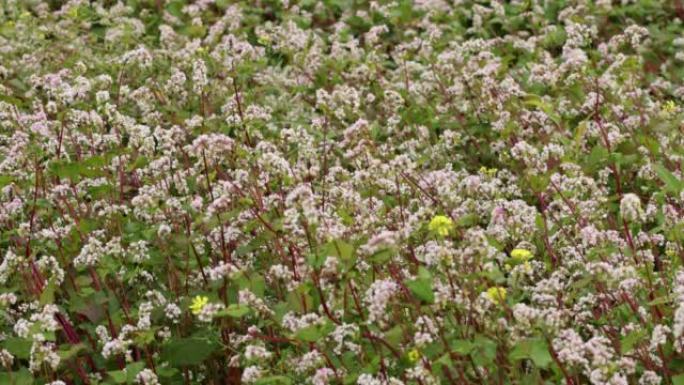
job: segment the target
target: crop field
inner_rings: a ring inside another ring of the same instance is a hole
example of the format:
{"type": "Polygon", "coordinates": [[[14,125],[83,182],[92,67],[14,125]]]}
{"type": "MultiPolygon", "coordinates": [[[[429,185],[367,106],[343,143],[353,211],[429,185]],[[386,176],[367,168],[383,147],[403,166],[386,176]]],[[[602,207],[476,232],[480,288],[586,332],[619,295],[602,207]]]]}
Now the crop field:
{"type": "Polygon", "coordinates": [[[684,0],[0,0],[0,385],[684,385],[684,0]]]}

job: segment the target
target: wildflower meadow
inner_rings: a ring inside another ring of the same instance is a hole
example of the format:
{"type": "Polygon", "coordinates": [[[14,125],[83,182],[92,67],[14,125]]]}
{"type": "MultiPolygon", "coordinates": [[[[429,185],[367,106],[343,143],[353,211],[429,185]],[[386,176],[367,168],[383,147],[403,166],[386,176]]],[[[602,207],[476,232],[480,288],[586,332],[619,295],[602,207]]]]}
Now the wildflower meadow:
{"type": "Polygon", "coordinates": [[[684,385],[684,0],[0,0],[0,385],[118,385],[684,385]]]}

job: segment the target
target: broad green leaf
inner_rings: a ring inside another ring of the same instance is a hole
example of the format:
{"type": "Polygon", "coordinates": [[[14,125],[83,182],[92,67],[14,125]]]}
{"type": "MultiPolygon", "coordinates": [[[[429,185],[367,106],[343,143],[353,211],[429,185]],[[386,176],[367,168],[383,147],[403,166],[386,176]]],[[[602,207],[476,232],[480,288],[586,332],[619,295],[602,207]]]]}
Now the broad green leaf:
{"type": "Polygon", "coordinates": [[[219,349],[219,344],[202,338],[191,337],[189,338],[183,338],[174,340],[164,346],[163,345],[161,357],[163,361],[167,361],[172,365],[186,366],[199,364],[209,357],[214,352],[219,349]]]}
{"type": "Polygon", "coordinates": [[[552,358],[549,352],[548,346],[545,340],[541,338],[532,338],[521,341],[520,340],[509,354],[509,359],[516,360],[528,359],[532,360],[537,367],[541,368],[545,368],[552,362],[552,358]]]}
{"type": "Polygon", "coordinates": [[[468,355],[475,348],[475,344],[473,342],[466,340],[454,340],[450,343],[450,347],[452,351],[461,355],[468,355]]]}
{"type": "Polygon", "coordinates": [[[247,306],[239,304],[231,304],[227,307],[219,311],[215,314],[215,317],[219,317],[226,316],[233,318],[240,318],[244,316],[252,310],[247,306]]]}
{"type": "Polygon", "coordinates": [[[5,349],[13,355],[18,358],[23,359],[28,359],[30,356],[30,352],[32,344],[30,340],[24,338],[16,337],[11,337],[4,340],[2,344],[5,349]]]}
{"type": "Polygon", "coordinates": [[[432,286],[432,280],[430,279],[420,278],[415,280],[407,281],[406,285],[414,296],[424,302],[433,303],[435,298],[432,286]]]}
{"type": "Polygon", "coordinates": [[[666,191],[678,196],[678,195],[684,188],[684,182],[678,179],[677,177],[661,164],[655,164],[654,168],[658,176],[664,184],[666,191]]]}
{"type": "Polygon", "coordinates": [[[34,382],[34,377],[28,369],[23,367],[17,371],[10,373],[4,372],[0,372],[0,384],[15,385],[32,385],[34,382]]]}
{"type": "Polygon", "coordinates": [[[629,333],[621,339],[621,353],[626,354],[632,351],[638,342],[647,335],[646,331],[642,329],[638,329],[633,331],[629,333]]]}
{"type": "Polygon", "coordinates": [[[672,377],[672,384],[675,385],[684,385],[684,374],[679,374],[672,377]]]}

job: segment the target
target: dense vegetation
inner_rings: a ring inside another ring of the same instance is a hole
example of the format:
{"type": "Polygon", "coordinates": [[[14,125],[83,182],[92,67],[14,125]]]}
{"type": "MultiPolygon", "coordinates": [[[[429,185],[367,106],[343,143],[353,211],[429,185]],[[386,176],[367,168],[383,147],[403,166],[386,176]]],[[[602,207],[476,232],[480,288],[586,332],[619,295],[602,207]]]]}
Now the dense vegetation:
{"type": "Polygon", "coordinates": [[[103,384],[416,385],[453,384],[684,385],[684,123],[684,3],[679,0],[299,0],[49,0],[1,0],[0,11],[0,384],[103,384]]]}

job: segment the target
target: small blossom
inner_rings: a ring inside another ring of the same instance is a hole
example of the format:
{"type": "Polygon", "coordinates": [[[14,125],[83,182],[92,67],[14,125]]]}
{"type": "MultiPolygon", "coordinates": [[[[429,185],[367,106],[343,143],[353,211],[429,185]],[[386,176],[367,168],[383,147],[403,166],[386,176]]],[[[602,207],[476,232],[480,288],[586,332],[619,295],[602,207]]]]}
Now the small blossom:
{"type": "Polygon", "coordinates": [[[453,230],[454,226],[453,221],[449,218],[443,215],[438,215],[433,217],[428,226],[429,230],[443,237],[448,235],[451,230],[453,230]]]}
{"type": "Polygon", "coordinates": [[[192,313],[196,315],[201,313],[203,309],[208,303],[209,299],[205,296],[199,296],[199,295],[195,297],[194,298],[191,305],[190,304],[190,309],[192,313]]]}
{"type": "Polygon", "coordinates": [[[487,298],[493,303],[497,305],[499,305],[505,302],[507,292],[506,288],[502,287],[492,287],[488,289],[487,288],[486,294],[487,298]]]}
{"type": "Polygon", "coordinates": [[[519,248],[515,249],[513,249],[510,254],[511,257],[514,263],[524,263],[528,261],[532,258],[533,258],[533,254],[528,250],[519,248]]]}
{"type": "Polygon", "coordinates": [[[417,349],[413,349],[408,352],[407,356],[410,362],[417,362],[420,358],[420,353],[417,349]]]}

